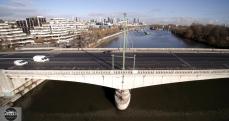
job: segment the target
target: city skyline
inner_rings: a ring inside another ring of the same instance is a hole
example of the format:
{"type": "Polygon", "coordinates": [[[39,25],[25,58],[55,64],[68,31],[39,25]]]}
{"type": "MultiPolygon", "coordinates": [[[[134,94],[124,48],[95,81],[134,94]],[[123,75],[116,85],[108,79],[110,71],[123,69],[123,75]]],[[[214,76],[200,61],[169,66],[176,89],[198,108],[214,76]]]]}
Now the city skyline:
{"type": "Polygon", "coordinates": [[[66,0],[68,1],[60,0],[51,1],[39,0],[0,0],[0,18],[5,19],[23,19],[30,16],[37,16],[41,15],[49,18],[56,17],[63,17],[68,18],[79,17],[85,19],[105,17],[122,17],[123,12],[127,12],[129,19],[139,18],[147,23],[165,23],[186,24],[190,24],[194,22],[202,23],[223,24],[229,24],[229,15],[227,14],[229,2],[228,0],[194,0],[190,1],[186,0],[159,0],[143,0],[139,1],[135,0],[127,0],[123,1],[119,0],[82,0],[66,0]]]}

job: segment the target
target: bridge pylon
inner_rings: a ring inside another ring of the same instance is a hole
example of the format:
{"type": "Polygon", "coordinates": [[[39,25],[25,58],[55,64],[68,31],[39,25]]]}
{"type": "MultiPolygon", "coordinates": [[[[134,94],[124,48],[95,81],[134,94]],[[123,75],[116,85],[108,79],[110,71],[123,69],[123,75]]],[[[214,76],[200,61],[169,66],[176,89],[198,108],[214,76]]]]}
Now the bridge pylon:
{"type": "Polygon", "coordinates": [[[115,101],[116,105],[119,110],[126,110],[129,105],[131,97],[130,90],[116,90],[115,95],[115,101]]]}

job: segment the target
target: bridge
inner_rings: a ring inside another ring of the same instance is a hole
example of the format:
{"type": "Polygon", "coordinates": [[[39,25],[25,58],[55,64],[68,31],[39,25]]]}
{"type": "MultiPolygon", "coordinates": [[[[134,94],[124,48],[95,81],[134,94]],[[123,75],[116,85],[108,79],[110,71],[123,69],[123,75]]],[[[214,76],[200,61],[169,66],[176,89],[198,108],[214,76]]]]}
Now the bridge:
{"type": "Polygon", "coordinates": [[[117,49],[99,48],[65,49],[55,48],[51,48],[48,50],[41,49],[38,51],[29,51],[30,49],[7,53],[0,53],[0,97],[15,97],[10,101],[14,101],[19,98],[30,90],[34,88],[45,80],[53,80],[77,82],[97,85],[116,89],[115,99],[118,109],[122,110],[126,109],[130,101],[130,92],[129,90],[142,87],[181,82],[223,78],[229,78],[229,49],[184,49],[164,48],[158,49],[138,48],[126,49],[126,61],[125,70],[122,69],[122,49],[118,48],[117,49]],[[31,60],[34,55],[46,55],[51,61],[44,63],[36,63],[31,60]],[[29,62],[27,65],[21,67],[13,65],[13,61],[19,59],[23,59],[29,62]]]}

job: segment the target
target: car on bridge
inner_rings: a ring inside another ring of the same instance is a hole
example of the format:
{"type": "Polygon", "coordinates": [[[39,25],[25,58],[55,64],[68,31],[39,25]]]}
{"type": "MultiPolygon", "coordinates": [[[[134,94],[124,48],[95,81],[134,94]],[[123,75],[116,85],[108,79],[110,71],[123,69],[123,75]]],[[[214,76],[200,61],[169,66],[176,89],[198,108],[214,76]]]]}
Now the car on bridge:
{"type": "Polygon", "coordinates": [[[21,60],[15,60],[14,63],[14,65],[19,66],[23,66],[29,63],[27,62],[29,61],[21,60]]]}
{"type": "Polygon", "coordinates": [[[45,55],[37,55],[33,57],[33,61],[38,62],[45,62],[49,61],[49,57],[48,59],[45,55]]]}
{"type": "Polygon", "coordinates": [[[103,51],[103,54],[111,54],[113,52],[110,50],[106,50],[108,51],[103,51]]]}

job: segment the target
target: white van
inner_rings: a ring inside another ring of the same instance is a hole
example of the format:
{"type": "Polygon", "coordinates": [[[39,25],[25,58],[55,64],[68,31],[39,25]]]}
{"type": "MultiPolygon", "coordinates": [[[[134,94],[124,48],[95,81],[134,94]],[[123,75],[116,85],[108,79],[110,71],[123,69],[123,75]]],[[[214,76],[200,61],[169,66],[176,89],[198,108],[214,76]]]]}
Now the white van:
{"type": "Polygon", "coordinates": [[[45,62],[49,61],[49,57],[48,59],[45,55],[37,55],[33,57],[33,61],[38,62],[45,62]]]}

